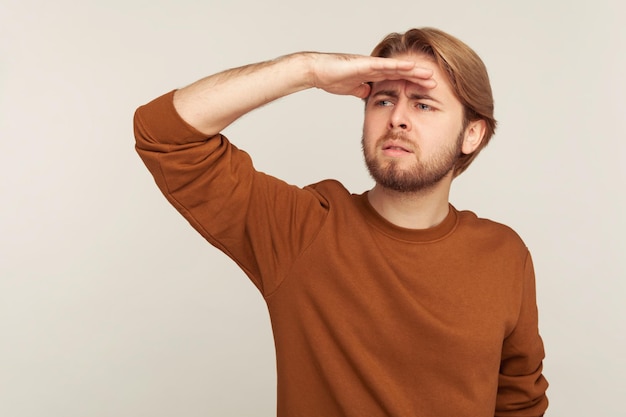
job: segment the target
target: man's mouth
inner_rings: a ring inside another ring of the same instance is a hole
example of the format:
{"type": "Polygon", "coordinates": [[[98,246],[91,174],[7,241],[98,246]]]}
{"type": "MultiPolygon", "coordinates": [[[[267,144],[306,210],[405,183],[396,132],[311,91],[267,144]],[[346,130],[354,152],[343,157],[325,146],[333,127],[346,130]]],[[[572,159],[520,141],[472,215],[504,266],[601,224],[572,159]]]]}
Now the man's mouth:
{"type": "Polygon", "coordinates": [[[387,146],[382,149],[387,150],[397,150],[402,151],[409,152],[409,150],[403,147],[399,146],[387,146]]]}
{"type": "Polygon", "coordinates": [[[394,155],[410,154],[414,153],[410,146],[404,144],[400,142],[395,140],[390,140],[392,141],[387,141],[383,143],[382,149],[384,153],[394,155]]]}

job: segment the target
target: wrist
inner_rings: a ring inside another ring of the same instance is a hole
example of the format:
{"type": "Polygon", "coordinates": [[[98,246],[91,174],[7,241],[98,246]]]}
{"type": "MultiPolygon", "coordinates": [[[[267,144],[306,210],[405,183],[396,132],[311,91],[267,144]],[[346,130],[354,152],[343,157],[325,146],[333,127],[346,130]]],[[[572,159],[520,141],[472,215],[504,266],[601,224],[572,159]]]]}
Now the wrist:
{"type": "Polygon", "coordinates": [[[317,79],[315,71],[318,53],[305,51],[306,52],[298,52],[283,56],[278,59],[285,60],[287,65],[284,76],[293,77],[296,90],[303,90],[317,87],[317,79]]]}

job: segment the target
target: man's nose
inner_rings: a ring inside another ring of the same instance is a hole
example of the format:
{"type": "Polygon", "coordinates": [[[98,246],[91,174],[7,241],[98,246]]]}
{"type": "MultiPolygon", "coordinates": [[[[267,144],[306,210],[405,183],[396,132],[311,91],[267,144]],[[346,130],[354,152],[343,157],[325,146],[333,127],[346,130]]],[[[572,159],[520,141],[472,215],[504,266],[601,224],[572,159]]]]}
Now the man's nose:
{"type": "Polygon", "coordinates": [[[407,110],[405,106],[398,103],[394,108],[390,116],[389,125],[389,129],[411,130],[411,124],[409,119],[407,110]]]}

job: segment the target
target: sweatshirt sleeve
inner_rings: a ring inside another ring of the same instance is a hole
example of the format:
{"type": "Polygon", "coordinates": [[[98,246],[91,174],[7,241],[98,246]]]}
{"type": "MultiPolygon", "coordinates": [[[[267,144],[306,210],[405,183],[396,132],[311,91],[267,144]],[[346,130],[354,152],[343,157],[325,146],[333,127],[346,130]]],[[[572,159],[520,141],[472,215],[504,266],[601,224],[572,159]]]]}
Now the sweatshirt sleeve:
{"type": "Polygon", "coordinates": [[[255,170],[248,154],[238,149],[221,134],[208,138],[186,123],[175,110],[173,103],[174,92],[170,92],[137,109],[133,118],[137,152],[154,178],[157,185],[167,199],[207,241],[222,251],[237,263],[265,296],[277,287],[294,260],[315,236],[327,212],[327,206],[323,197],[310,188],[301,189],[255,170]]]}
{"type": "Polygon", "coordinates": [[[543,343],[538,330],[538,314],[536,302],[535,278],[531,257],[528,252],[524,268],[524,273],[522,287],[522,299],[517,322],[515,328],[504,340],[501,361],[495,417],[531,416],[538,417],[543,416],[548,405],[546,394],[548,383],[542,373],[543,368],[542,363],[545,355],[543,343]]]}

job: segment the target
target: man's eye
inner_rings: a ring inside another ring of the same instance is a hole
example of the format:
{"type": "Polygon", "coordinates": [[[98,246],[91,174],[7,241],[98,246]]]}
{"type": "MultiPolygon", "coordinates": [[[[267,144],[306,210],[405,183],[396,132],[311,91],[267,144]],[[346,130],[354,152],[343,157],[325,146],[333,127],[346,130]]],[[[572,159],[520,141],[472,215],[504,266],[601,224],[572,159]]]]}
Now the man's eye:
{"type": "Polygon", "coordinates": [[[420,103],[418,103],[417,106],[420,110],[427,111],[431,111],[432,109],[432,107],[426,104],[420,103]]]}
{"type": "Polygon", "coordinates": [[[392,105],[392,102],[388,100],[380,100],[376,102],[376,105],[379,106],[384,107],[392,105]]]}

